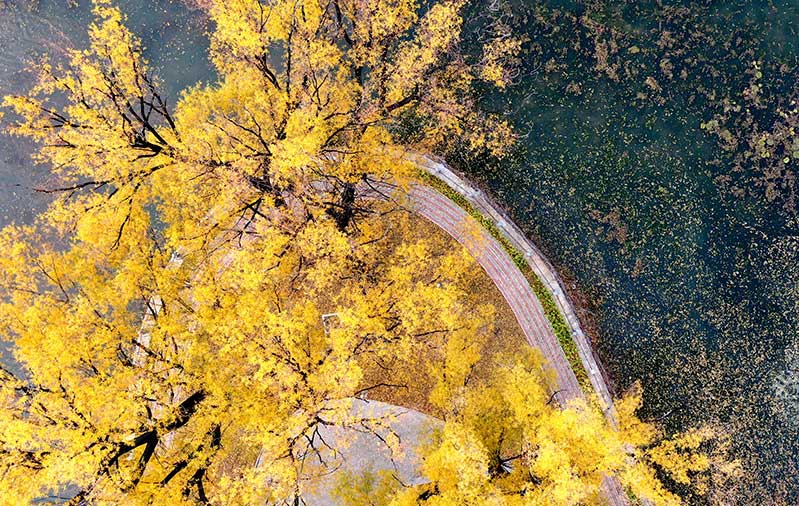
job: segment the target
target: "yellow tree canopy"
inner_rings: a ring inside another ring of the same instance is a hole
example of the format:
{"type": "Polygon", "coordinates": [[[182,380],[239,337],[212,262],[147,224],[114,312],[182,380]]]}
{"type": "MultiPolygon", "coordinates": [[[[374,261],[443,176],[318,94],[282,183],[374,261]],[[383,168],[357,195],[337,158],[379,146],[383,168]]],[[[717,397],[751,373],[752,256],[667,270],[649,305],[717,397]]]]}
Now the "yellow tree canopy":
{"type": "MultiPolygon", "coordinates": [[[[139,40],[124,28],[122,13],[104,1],[95,2],[96,21],[89,30],[90,48],[72,51],[66,65],[41,64],[39,81],[27,96],[6,97],[5,102],[18,116],[10,131],[39,140],[38,160],[51,164],[66,189],[80,190],[80,205],[71,204],[50,213],[48,222],[74,226],[76,207],[82,222],[88,218],[83,209],[92,208],[91,219],[110,228],[146,228],[146,213],[137,212],[150,204],[166,227],[169,248],[228,225],[237,212],[260,213],[262,207],[321,204],[344,229],[358,212],[352,185],[368,176],[401,178],[410,168],[401,153],[409,147],[430,149],[447,145],[503,152],[512,136],[506,122],[480,113],[474,105],[473,84],[487,75],[484,69],[497,66],[497,49],[488,58],[471,64],[459,50],[462,1],[435,3],[421,15],[417,2],[237,0],[211,3],[211,17],[217,29],[212,33],[211,57],[220,73],[217,84],[186,90],[173,112],[158,90],[158,80],[150,74],[139,40]],[[308,186],[322,181],[325,187],[308,192],[308,186]]],[[[112,246],[125,239],[108,234],[112,246]]]]}
{"type": "Polygon", "coordinates": [[[27,95],[6,97],[10,132],[38,141],[37,159],[51,166],[60,186],[40,189],[59,196],[33,227],[8,227],[1,232],[0,333],[14,340],[14,356],[23,373],[3,369],[0,390],[0,502],[15,505],[71,495],[73,504],[246,504],[281,501],[301,496],[303,461],[319,450],[318,425],[334,424],[370,430],[384,421],[352,418],[348,400],[363,390],[364,364],[396,363],[443,347],[444,336],[474,336],[483,331],[491,308],[465,307],[461,277],[471,260],[461,251],[442,251],[425,239],[407,241],[407,216],[396,206],[363,196],[373,178],[401,183],[413,167],[401,155],[407,147],[427,148],[456,139],[474,149],[501,150],[511,138],[507,125],[475,110],[471,84],[485,74],[481,60],[470,65],[459,51],[462,2],[445,2],[422,10],[416,2],[219,1],[212,4],[212,58],[221,76],[215,85],[188,89],[171,109],[142,54],[141,42],[124,27],[124,15],[107,1],[97,0],[87,48],[71,51],[65,64],[40,63],[38,81],[27,95]]]}
{"type": "MultiPolygon", "coordinates": [[[[684,486],[689,494],[705,495],[710,477],[734,476],[737,470],[734,464],[726,463],[716,442],[719,434],[709,428],[695,429],[668,439],[657,427],[638,418],[635,413],[641,405],[641,391],[635,390],[619,402],[619,428],[610,427],[598,405],[577,400],[565,407],[557,406],[549,390],[540,358],[532,352],[527,356],[498,355],[490,377],[478,382],[463,376],[461,389],[443,407],[445,424],[425,451],[422,473],[429,482],[415,487],[393,487],[394,495],[385,503],[394,506],[427,505],[441,506],[460,505],[606,505],[601,483],[606,476],[616,476],[630,496],[657,505],[681,505],[681,498],[663,485],[661,479],[665,476],[684,486]]],[[[384,495],[388,480],[372,482],[372,487],[384,495]]],[[[367,504],[356,493],[347,504],[367,504]]],[[[465,356],[450,352],[446,361],[463,360],[465,356]]]]}
{"type": "MultiPolygon", "coordinates": [[[[320,423],[374,429],[385,421],[350,417],[349,400],[363,389],[363,369],[373,362],[411,360],[431,347],[441,349],[441,332],[455,336],[479,335],[485,323],[484,310],[462,305],[464,287],[458,276],[471,265],[462,251],[435,251],[427,240],[408,242],[378,240],[388,232],[380,223],[367,222],[358,235],[347,236],[331,225],[307,224],[287,231],[263,220],[240,248],[218,248],[200,259],[186,258],[179,269],[154,247],[136,252],[150,265],[127,263],[110,271],[92,245],[76,240],[67,251],[58,252],[29,245],[40,238],[33,229],[5,229],[2,286],[10,288],[0,310],[2,329],[15,338],[14,356],[25,367],[26,377],[18,378],[5,371],[2,386],[0,482],[6,504],[27,504],[50,486],[64,484],[79,490],[79,498],[94,504],[176,504],[185,503],[250,504],[259,501],[278,501],[301,494],[302,463],[321,443],[313,437],[320,423]],[[155,319],[143,337],[138,328],[142,312],[155,319]]],[[[397,217],[390,227],[403,229],[405,219],[397,217]]]]}

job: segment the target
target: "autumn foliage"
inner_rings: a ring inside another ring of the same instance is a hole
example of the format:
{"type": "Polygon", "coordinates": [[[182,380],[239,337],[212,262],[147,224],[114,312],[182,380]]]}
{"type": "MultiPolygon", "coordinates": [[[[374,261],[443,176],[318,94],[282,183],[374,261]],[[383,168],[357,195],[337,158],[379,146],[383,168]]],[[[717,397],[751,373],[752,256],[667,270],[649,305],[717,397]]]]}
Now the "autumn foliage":
{"type": "Polygon", "coordinates": [[[60,184],[42,189],[56,198],[33,226],[10,226],[0,231],[0,333],[12,339],[14,364],[0,373],[0,504],[58,503],[83,504],[295,504],[302,499],[304,460],[319,454],[318,427],[328,424],[373,431],[387,421],[351,415],[351,398],[370,388],[365,371],[381,366],[392,383],[413,384],[406,373],[420,357],[438,356],[440,367],[423,371],[436,379],[430,400],[443,414],[445,425],[423,462],[427,485],[390,491],[385,501],[397,504],[577,504],[598,501],[602,476],[615,473],[634,494],[668,504],[678,500],[657,481],[656,471],[685,486],[712,468],[712,461],[696,452],[713,434],[700,431],[662,442],[656,428],[637,420],[629,403],[619,410],[624,422],[616,431],[593,405],[556,406],[536,356],[502,357],[490,382],[469,380],[491,326],[492,307],[464,304],[469,287],[463,277],[475,264],[461,248],[441,249],[433,239],[414,236],[407,211],[388,185],[406,186],[415,169],[404,155],[410,149],[446,153],[449,148],[501,154],[513,139],[507,123],[476,109],[474,90],[478,81],[505,87],[520,43],[507,39],[486,44],[486,53],[475,57],[460,52],[463,0],[445,1],[421,8],[415,1],[236,0],[212,2],[211,58],[219,74],[218,83],[187,89],[173,108],[167,102],[121,12],[106,1],[96,0],[89,48],[71,51],[67,63],[41,63],[37,82],[26,96],[5,97],[9,131],[38,141],[37,160],[50,165],[60,184]]]}

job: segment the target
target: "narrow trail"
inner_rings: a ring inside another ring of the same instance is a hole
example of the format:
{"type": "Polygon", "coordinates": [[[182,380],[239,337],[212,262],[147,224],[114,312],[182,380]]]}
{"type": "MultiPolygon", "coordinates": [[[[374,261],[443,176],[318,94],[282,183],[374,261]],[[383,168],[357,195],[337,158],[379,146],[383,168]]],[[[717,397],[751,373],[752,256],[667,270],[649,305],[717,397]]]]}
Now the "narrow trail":
{"type": "MultiPolygon", "coordinates": [[[[504,249],[493,236],[463,209],[447,197],[427,186],[413,185],[407,195],[408,202],[413,210],[445,231],[468,250],[493,281],[513,312],[529,344],[541,351],[553,376],[551,387],[559,404],[564,407],[571,399],[586,398],[584,393],[528,281],[504,249]]],[[[627,497],[616,477],[605,477],[602,484],[603,495],[611,506],[624,506],[628,504],[627,497]]],[[[611,410],[605,410],[610,422],[615,424],[615,417],[611,410]]]]}

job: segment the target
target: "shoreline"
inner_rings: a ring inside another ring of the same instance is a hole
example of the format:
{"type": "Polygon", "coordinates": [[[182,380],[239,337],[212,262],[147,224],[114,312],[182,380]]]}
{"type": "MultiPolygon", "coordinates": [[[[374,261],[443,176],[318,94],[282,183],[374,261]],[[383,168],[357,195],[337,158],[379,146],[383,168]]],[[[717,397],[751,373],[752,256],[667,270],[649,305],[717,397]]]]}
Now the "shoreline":
{"type": "MultiPolygon", "coordinates": [[[[575,276],[568,268],[550,261],[565,287],[567,295],[582,326],[582,330],[588,339],[597,362],[598,366],[611,394],[614,398],[618,397],[620,390],[618,383],[612,376],[603,359],[598,349],[601,342],[601,336],[598,321],[598,317],[595,313],[598,309],[589,296],[580,289],[575,276]]],[[[537,245],[540,241],[538,236],[532,235],[530,241],[537,245]]]]}
{"type": "Polygon", "coordinates": [[[444,159],[435,156],[411,155],[412,159],[422,168],[433,176],[438,177],[464,198],[495,225],[512,245],[524,254],[525,261],[551,294],[571,331],[572,337],[576,345],[582,362],[596,393],[609,410],[608,416],[615,420],[613,401],[617,388],[595,349],[599,337],[597,324],[594,318],[589,312],[587,298],[579,289],[566,268],[566,282],[554,265],[510,217],[510,213],[486,190],[460,172],[448,165],[444,159]]]}

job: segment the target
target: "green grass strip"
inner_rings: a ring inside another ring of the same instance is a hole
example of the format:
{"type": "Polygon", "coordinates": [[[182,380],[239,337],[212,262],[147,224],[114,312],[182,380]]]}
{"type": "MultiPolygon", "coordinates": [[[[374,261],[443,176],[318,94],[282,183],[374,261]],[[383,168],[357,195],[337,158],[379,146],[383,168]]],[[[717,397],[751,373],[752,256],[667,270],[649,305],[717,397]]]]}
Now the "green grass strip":
{"type": "Polygon", "coordinates": [[[561,347],[580,385],[587,394],[593,392],[590,380],[581,360],[569,327],[563,315],[559,309],[552,294],[528,264],[523,253],[514,247],[493,221],[489,220],[481,213],[461,194],[450,187],[446,182],[424,170],[419,170],[418,176],[425,183],[454,202],[476,220],[482,226],[498,241],[525,277],[539,301],[561,347]]]}

